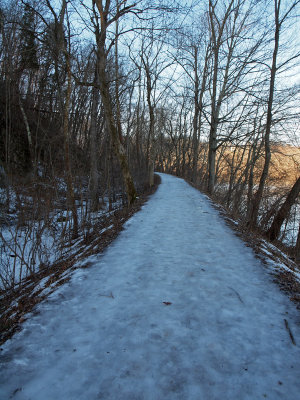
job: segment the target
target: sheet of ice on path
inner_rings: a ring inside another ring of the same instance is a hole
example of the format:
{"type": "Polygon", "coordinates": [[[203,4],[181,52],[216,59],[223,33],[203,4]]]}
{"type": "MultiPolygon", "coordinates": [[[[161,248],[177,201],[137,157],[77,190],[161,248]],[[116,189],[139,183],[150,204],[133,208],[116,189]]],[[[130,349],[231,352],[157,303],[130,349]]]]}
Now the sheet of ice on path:
{"type": "Polygon", "coordinates": [[[141,399],[192,399],[298,399],[300,391],[300,334],[299,317],[292,303],[282,294],[250,250],[236,237],[203,195],[182,180],[168,175],[162,175],[162,184],[141,211],[130,219],[117,239],[90,268],[75,271],[71,280],[51,295],[23,325],[23,329],[4,345],[1,352],[0,399],[46,400],[141,399]],[[292,343],[284,321],[288,323],[297,345],[292,343]]]}

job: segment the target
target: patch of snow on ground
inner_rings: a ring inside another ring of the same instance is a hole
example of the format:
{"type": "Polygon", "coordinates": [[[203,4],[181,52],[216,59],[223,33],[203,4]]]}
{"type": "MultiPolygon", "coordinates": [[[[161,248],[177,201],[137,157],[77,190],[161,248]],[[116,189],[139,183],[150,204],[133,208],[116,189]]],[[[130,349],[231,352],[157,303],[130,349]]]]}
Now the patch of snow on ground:
{"type": "Polygon", "coordinates": [[[32,315],[23,325],[23,329],[4,345],[0,355],[0,399],[35,400],[71,399],[82,400],[110,399],[117,400],[186,400],[205,399],[209,400],[298,399],[300,391],[300,320],[295,307],[274,283],[253,253],[230,229],[203,195],[180,179],[162,174],[162,183],[146,205],[125,224],[125,228],[109,248],[87,269],[75,270],[70,281],[60,287],[36,308],[38,313],[32,315]],[[292,343],[286,324],[294,336],[296,346],[292,343]]]}
{"type": "Polygon", "coordinates": [[[113,228],[114,225],[113,224],[107,227],[102,229],[99,233],[99,235],[100,235],[105,232],[113,228]]]}
{"type": "Polygon", "coordinates": [[[33,294],[45,288],[45,286],[49,279],[48,275],[46,278],[44,278],[37,284],[32,292],[32,294],[33,294]]]}
{"type": "MultiPolygon", "coordinates": [[[[68,239],[68,233],[72,231],[72,216],[70,210],[56,210],[51,214],[51,227],[41,221],[38,222],[32,221],[26,226],[22,227],[18,227],[16,223],[17,219],[17,213],[13,217],[14,223],[4,225],[0,227],[0,289],[9,288],[12,284],[16,284],[30,275],[39,271],[40,265],[44,266],[50,266],[57,260],[63,257],[69,257],[78,251],[76,245],[81,241],[82,237],[72,241],[72,247],[65,245],[70,244],[71,238],[68,239]]],[[[103,208],[93,213],[92,220],[95,222],[103,217],[112,215],[120,205],[120,199],[113,203],[113,209],[108,211],[109,207],[108,198],[105,204],[103,204],[103,208]]],[[[79,225],[84,231],[84,226],[86,222],[86,211],[87,206],[84,201],[82,207],[77,208],[79,225]]],[[[113,224],[98,233],[101,234],[113,227],[113,224]]]]}
{"type": "Polygon", "coordinates": [[[288,272],[292,275],[293,275],[296,280],[300,282],[300,274],[299,267],[290,260],[289,259],[287,255],[282,252],[282,251],[272,244],[263,239],[262,241],[264,244],[261,248],[262,252],[267,256],[267,261],[270,266],[271,264],[273,268],[278,269],[282,269],[288,272]],[[278,254],[284,259],[282,260],[286,260],[286,264],[280,261],[279,257],[274,254],[278,254]],[[292,264],[294,269],[288,267],[290,266],[287,265],[291,265],[292,264]],[[278,260],[274,261],[274,256],[278,260]],[[272,249],[273,253],[271,251],[272,249]]]}

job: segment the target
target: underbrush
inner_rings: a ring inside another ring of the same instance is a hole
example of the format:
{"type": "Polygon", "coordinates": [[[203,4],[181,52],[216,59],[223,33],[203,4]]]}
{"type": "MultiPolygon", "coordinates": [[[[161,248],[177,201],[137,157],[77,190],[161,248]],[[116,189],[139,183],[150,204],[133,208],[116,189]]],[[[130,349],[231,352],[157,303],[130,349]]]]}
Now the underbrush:
{"type": "MultiPolygon", "coordinates": [[[[290,187],[277,186],[265,187],[259,211],[257,225],[255,228],[255,233],[263,237],[270,227],[275,216],[285,200],[290,188],[290,187]]],[[[224,185],[217,185],[212,199],[223,207],[230,216],[239,222],[243,229],[247,229],[247,209],[249,205],[247,197],[247,187],[243,188],[241,191],[237,190],[228,202],[228,196],[227,185],[223,184],[224,185]]],[[[298,198],[292,207],[287,217],[281,227],[279,238],[273,242],[278,247],[294,260],[295,250],[300,221],[300,198],[298,198]]]]}
{"type": "MultiPolygon", "coordinates": [[[[2,193],[1,212],[0,249],[0,289],[5,291],[17,287],[22,280],[36,273],[42,268],[48,267],[69,253],[69,249],[74,243],[73,227],[74,221],[73,211],[68,203],[67,190],[63,179],[57,179],[51,182],[38,181],[27,184],[10,186],[9,200],[2,193]]],[[[75,193],[76,209],[78,224],[78,236],[77,241],[90,236],[91,232],[98,223],[110,213],[119,209],[125,205],[124,196],[121,192],[112,196],[105,194],[99,199],[97,208],[92,210],[89,201],[88,182],[83,177],[77,184],[75,193]]]]}

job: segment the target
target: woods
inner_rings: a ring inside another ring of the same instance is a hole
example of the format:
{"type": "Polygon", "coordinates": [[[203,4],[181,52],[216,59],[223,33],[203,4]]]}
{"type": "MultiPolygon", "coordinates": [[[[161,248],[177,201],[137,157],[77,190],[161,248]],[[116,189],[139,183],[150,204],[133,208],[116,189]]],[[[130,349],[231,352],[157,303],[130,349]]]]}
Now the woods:
{"type": "Polygon", "coordinates": [[[97,218],[118,208],[131,206],[144,189],[153,185],[153,174],[155,170],[183,177],[224,205],[244,226],[283,243],[291,256],[299,261],[299,189],[300,161],[299,106],[300,46],[298,34],[300,1],[276,0],[208,0],[204,2],[93,0],[30,1],[20,0],[14,3],[2,0],[0,4],[0,169],[1,253],[4,266],[1,272],[1,286],[7,288],[51,262],[50,253],[57,259],[63,255],[66,247],[93,231],[97,218]]]}

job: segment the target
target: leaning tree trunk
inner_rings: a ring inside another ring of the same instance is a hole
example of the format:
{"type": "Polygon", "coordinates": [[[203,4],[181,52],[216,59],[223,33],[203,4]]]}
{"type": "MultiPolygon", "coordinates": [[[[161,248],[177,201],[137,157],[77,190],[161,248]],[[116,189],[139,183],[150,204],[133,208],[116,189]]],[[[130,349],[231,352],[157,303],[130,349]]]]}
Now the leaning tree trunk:
{"type": "Polygon", "coordinates": [[[32,135],[28,120],[27,116],[22,103],[21,96],[19,93],[19,105],[24,122],[26,130],[28,143],[29,148],[30,158],[31,168],[33,164],[34,166],[34,176],[36,172],[36,165],[34,157],[34,149],[33,144],[32,135]]]}
{"type": "Polygon", "coordinates": [[[292,206],[293,206],[299,194],[300,190],[300,177],[299,177],[293,186],[281,208],[279,210],[274,219],[270,228],[267,232],[267,234],[268,238],[272,241],[276,240],[279,236],[281,227],[284,221],[288,216],[292,206]]]}

